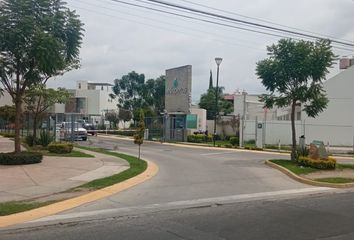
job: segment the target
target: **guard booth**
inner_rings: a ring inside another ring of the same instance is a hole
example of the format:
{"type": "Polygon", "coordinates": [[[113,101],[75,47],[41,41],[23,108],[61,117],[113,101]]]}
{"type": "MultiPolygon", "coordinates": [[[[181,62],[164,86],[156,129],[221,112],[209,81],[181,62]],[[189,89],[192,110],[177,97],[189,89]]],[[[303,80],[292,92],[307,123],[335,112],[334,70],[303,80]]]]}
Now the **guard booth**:
{"type": "Polygon", "coordinates": [[[166,120],[165,125],[166,130],[165,133],[165,141],[175,141],[182,142],[187,140],[186,118],[186,114],[170,114],[166,120]]]}

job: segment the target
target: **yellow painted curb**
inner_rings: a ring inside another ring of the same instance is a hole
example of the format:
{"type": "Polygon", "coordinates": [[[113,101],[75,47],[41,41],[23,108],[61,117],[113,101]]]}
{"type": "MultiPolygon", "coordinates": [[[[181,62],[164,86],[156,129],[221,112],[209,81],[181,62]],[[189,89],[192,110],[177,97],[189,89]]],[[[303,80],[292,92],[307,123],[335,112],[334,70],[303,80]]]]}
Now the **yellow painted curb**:
{"type": "Polygon", "coordinates": [[[60,212],[74,208],[82,205],[88,203],[107,197],[120,192],[141,183],[146,181],[156,175],[158,171],[158,166],[154,163],[146,160],[147,164],[147,169],[142,173],[132,178],[117,184],[80,196],[49,205],[28,211],[0,217],[0,227],[6,227],[12,225],[26,222],[56,214],[60,212]]]}
{"type": "Polygon", "coordinates": [[[340,184],[330,183],[320,182],[305,178],[302,177],[279,165],[272,162],[268,160],[266,160],[265,163],[266,164],[282,172],[291,178],[299,182],[310,185],[322,187],[342,188],[350,188],[354,187],[354,183],[344,183],[340,184]]]}

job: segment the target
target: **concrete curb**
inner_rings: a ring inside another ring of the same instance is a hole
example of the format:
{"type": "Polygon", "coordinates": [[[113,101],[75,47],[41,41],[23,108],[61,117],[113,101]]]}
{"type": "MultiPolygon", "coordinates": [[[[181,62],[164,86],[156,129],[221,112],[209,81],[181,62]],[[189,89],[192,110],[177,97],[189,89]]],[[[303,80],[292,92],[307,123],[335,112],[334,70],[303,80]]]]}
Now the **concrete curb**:
{"type": "Polygon", "coordinates": [[[0,217],[0,227],[5,227],[9,226],[30,221],[44,217],[56,214],[60,212],[74,208],[82,205],[88,203],[107,197],[120,192],[127,189],[144,182],[148,180],[157,174],[158,170],[158,166],[154,163],[146,160],[147,164],[147,169],[142,173],[132,178],[127,180],[105,188],[95,191],[73,198],[28,211],[0,217]]]}
{"type": "Polygon", "coordinates": [[[341,184],[329,183],[315,181],[310,179],[304,178],[292,172],[287,169],[268,160],[267,161],[266,159],[265,164],[280,171],[288,176],[293,179],[299,182],[310,185],[321,187],[341,188],[350,188],[354,187],[354,183],[345,183],[341,184]]]}
{"type": "MultiPolygon", "coordinates": [[[[266,151],[249,150],[245,149],[225,148],[208,146],[204,146],[192,145],[180,143],[171,143],[163,142],[159,144],[186,148],[205,149],[208,149],[222,151],[244,152],[262,153],[266,154],[277,155],[289,156],[289,153],[270,152],[266,151]]],[[[116,136],[102,135],[98,135],[98,137],[113,139],[116,139],[128,141],[133,141],[133,139],[132,138],[128,138],[116,136]]],[[[158,144],[159,142],[147,140],[143,140],[145,141],[143,142],[154,143],[158,144]]]]}

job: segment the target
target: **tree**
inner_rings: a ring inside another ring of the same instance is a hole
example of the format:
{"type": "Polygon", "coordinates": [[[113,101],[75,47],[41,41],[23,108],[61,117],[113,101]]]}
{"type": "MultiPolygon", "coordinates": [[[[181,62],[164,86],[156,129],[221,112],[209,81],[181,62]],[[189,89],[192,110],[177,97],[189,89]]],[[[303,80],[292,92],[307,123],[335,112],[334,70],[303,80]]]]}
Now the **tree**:
{"type": "Polygon", "coordinates": [[[118,115],[119,119],[123,121],[124,123],[124,127],[126,122],[131,120],[132,119],[132,115],[130,111],[125,109],[121,109],[123,108],[119,109],[119,113],[118,115]]]}
{"type": "Polygon", "coordinates": [[[141,109],[140,112],[139,116],[140,116],[138,127],[135,134],[134,135],[134,143],[138,145],[139,146],[138,155],[138,159],[140,160],[141,145],[143,144],[145,128],[144,117],[144,113],[141,109]]]}
{"type": "Polygon", "coordinates": [[[323,82],[328,72],[328,68],[332,66],[335,56],[332,51],[329,40],[319,40],[315,42],[303,41],[304,40],[297,41],[289,39],[281,39],[278,44],[267,47],[269,58],[261,61],[257,63],[256,73],[262,81],[262,83],[270,93],[261,96],[261,100],[265,103],[265,107],[272,108],[273,106],[282,107],[291,106],[291,112],[292,147],[291,160],[297,160],[296,151],[295,113],[296,105],[300,104],[309,117],[315,117],[326,108],[328,102],[323,87],[323,82]]]}
{"type": "Polygon", "coordinates": [[[42,120],[46,115],[48,109],[56,103],[65,103],[69,100],[70,96],[69,92],[63,88],[58,88],[58,91],[50,88],[48,90],[44,84],[39,84],[37,85],[33,85],[25,92],[24,101],[26,104],[26,109],[28,113],[30,113],[33,119],[33,126],[32,124],[33,132],[33,136],[36,140],[38,122],[42,120]]]}
{"type": "Polygon", "coordinates": [[[6,122],[7,123],[14,123],[16,114],[16,110],[14,105],[10,106],[6,105],[0,107],[0,118],[6,122]]]}
{"type": "Polygon", "coordinates": [[[68,9],[63,1],[59,0],[4,0],[0,2],[0,80],[5,91],[9,93],[16,107],[15,128],[15,152],[20,153],[20,128],[23,98],[26,90],[32,86],[46,81],[50,78],[61,74],[79,66],[79,50],[82,38],[82,24],[75,12],[68,9]]]}
{"type": "Polygon", "coordinates": [[[117,97],[118,101],[118,107],[128,110],[132,112],[134,122],[139,121],[139,115],[141,108],[144,112],[145,116],[152,117],[160,114],[164,109],[165,83],[165,77],[161,76],[156,79],[150,79],[145,82],[145,75],[137,73],[134,70],[126,75],[124,75],[119,79],[115,79],[115,84],[113,88],[114,96],[110,96],[113,98],[117,97]]]}
{"type": "MultiPolygon", "coordinates": [[[[215,115],[217,111],[216,108],[216,101],[215,103],[216,98],[215,94],[216,92],[216,88],[212,87],[214,88],[209,88],[206,93],[201,95],[199,105],[200,108],[208,110],[207,111],[207,119],[210,120],[214,120],[215,115]]],[[[226,115],[232,112],[233,112],[233,104],[223,99],[223,87],[219,87],[218,100],[218,110],[219,110],[217,114],[218,116],[221,112],[224,115],[226,115]]]]}
{"type": "Polygon", "coordinates": [[[117,112],[111,111],[110,112],[106,112],[105,117],[106,120],[110,122],[110,126],[112,129],[112,122],[113,124],[113,128],[116,128],[117,124],[118,124],[120,119],[119,120],[119,116],[117,112]]]}

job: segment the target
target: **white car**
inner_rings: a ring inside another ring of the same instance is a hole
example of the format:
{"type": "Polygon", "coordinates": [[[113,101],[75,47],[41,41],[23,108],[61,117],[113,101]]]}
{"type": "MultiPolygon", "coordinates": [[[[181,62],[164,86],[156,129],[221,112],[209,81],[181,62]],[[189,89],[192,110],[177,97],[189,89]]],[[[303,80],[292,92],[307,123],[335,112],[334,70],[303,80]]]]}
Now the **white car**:
{"type": "Polygon", "coordinates": [[[72,126],[72,122],[64,122],[61,124],[60,133],[60,140],[68,141],[72,139],[72,133],[71,135],[72,128],[74,131],[74,137],[73,135],[74,140],[81,140],[86,141],[87,139],[87,131],[86,129],[82,127],[80,123],[74,122],[74,126],[72,126]]]}

